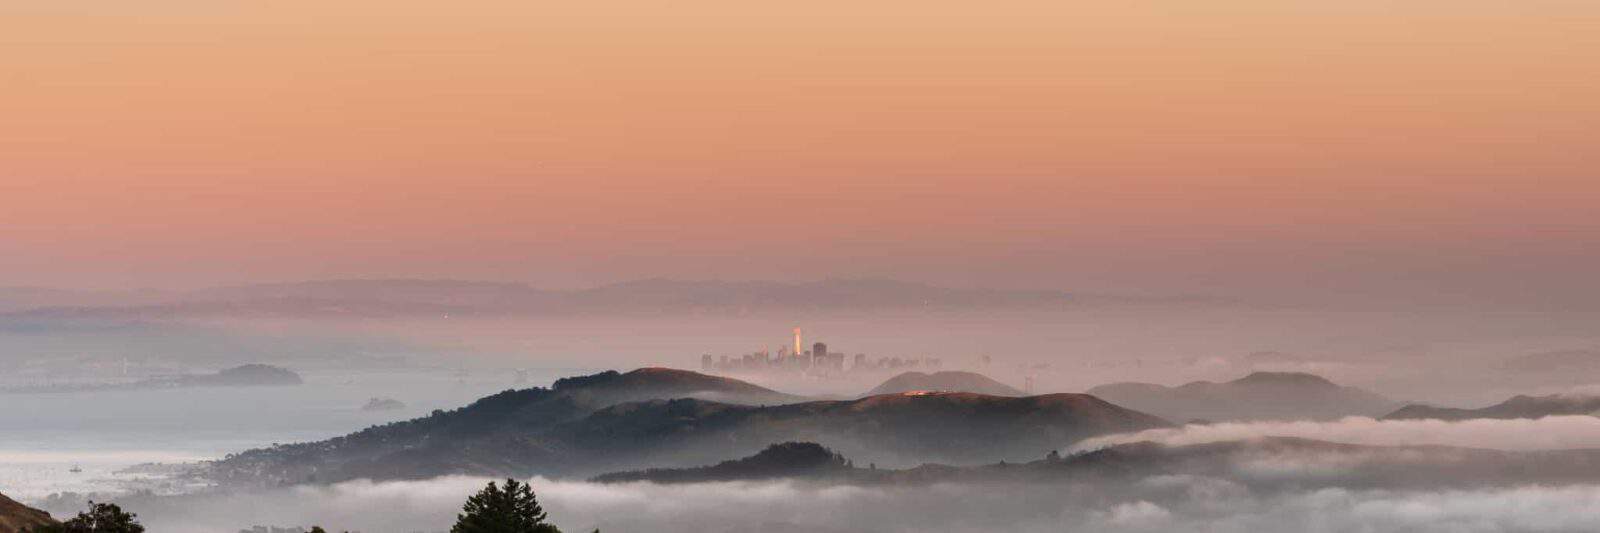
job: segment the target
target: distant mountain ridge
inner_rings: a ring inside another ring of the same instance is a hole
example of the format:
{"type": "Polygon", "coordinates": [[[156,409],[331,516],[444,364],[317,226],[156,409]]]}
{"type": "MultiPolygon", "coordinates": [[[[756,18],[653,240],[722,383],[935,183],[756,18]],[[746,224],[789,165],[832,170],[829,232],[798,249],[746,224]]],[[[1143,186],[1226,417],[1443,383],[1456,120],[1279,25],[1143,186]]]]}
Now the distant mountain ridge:
{"type": "Polygon", "coordinates": [[[207,374],[190,374],[149,378],[132,382],[29,386],[0,389],[0,393],[48,393],[108,390],[172,389],[198,387],[246,387],[295,386],[303,384],[302,376],[291,370],[266,364],[246,364],[207,374]]]}
{"type": "Polygon", "coordinates": [[[1088,393],[1118,404],[1174,420],[1328,420],[1351,416],[1379,416],[1393,409],[1397,403],[1376,394],[1359,388],[1341,386],[1314,374],[1294,372],[1255,372],[1238,379],[1222,383],[1199,381],[1173,387],[1144,383],[1118,383],[1093,387],[1088,393]]]}
{"type": "Polygon", "coordinates": [[[264,485],[348,480],[419,478],[450,474],[493,475],[583,475],[642,467],[699,464],[756,451],[773,442],[820,440],[858,456],[886,462],[896,460],[974,462],[1031,455],[1091,436],[1171,426],[1167,421],[1076,393],[1017,398],[960,393],[881,395],[856,400],[783,403],[802,399],[730,379],[671,369],[641,369],[626,373],[609,372],[561,380],[551,387],[508,391],[480,399],[467,407],[376,427],[324,441],[246,451],[208,466],[207,479],[225,484],[264,485]]]}
{"type": "Polygon", "coordinates": [[[232,286],[190,291],[147,291],[107,293],[24,288],[0,288],[0,314],[34,318],[155,318],[192,316],[296,316],[516,315],[695,312],[700,313],[744,313],[768,310],[838,310],[1015,308],[1020,309],[1046,309],[1096,303],[1121,303],[1155,301],[1194,301],[1190,299],[1159,300],[1035,290],[962,289],[883,279],[834,279],[793,283],[761,281],[726,282],[648,279],[575,290],[547,290],[516,283],[439,280],[396,279],[392,280],[336,280],[232,286]]]}
{"type": "Polygon", "coordinates": [[[1555,394],[1543,396],[1518,395],[1498,404],[1476,409],[1440,407],[1420,404],[1409,404],[1383,417],[1387,420],[1432,419],[1455,421],[1473,419],[1536,419],[1548,416],[1571,415],[1600,415],[1600,396],[1555,394]]]}
{"type": "Polygon", "coordinates": [[[968,392],[998,396],[1025,396],[1024,392],[977,373],[961,371],[944,371],[929,373],[912,371],[893,376],[862,396],[867,396],[922,391],[968,392]]]}
{"type": "Polygon", "coordinates": [[[303,384],[302,376],[291,370],[266,364],[246,364],[207,374],[190,374],[155,377],[132,382],[26,386],[0,389],[0,393],[56,393],[109,390],[175,389],[197,387],[246,387],[295,386],[303,384]]]}

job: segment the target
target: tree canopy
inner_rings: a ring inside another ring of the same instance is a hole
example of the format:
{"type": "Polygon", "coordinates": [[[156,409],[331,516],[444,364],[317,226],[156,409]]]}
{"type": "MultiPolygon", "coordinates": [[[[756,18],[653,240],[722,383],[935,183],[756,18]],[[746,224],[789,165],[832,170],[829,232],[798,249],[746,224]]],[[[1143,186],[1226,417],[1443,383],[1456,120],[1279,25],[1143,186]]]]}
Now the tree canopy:
{"type": "Polygon", "coordinates": [[[539,504],[530,486],[512,479],[506,479],[503,489],[491,481],[485,488],[468,499],[450,533],[561,533],[558,528],[546,522],[548,517],[539,504]]]}
{"type": "Polygon", "coordinates": [[[31,533],[145,533],[145,528],[136,521],[136,514],[125,512],[115,504],[90,502],[88,511],[81,512],[75,517],[62,522],[33,529],[31,533]]]}

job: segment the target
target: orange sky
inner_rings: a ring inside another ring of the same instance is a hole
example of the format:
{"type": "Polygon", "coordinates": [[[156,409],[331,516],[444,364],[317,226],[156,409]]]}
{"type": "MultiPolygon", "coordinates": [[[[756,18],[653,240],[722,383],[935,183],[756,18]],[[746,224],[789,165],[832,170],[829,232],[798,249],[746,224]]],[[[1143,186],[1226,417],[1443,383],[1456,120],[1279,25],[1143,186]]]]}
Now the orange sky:
{"type": "Polygon", "coordinates": [[[10,0],[0,5],[0,285],[167,286],[328,277],[410,276],[509,279],[559,287],[649,276],[785,279],[872,275],[962,284],[1162,291],[1227,292],[1326,284],[1330,290],[1416,284],[1443,293],[1491,285],[1550,292],[1587,281],[1600,256],[1600,3],[1587,0],[1368,0],[1064,1],[563,2],[275,1],[271,2],[10,0]]]}

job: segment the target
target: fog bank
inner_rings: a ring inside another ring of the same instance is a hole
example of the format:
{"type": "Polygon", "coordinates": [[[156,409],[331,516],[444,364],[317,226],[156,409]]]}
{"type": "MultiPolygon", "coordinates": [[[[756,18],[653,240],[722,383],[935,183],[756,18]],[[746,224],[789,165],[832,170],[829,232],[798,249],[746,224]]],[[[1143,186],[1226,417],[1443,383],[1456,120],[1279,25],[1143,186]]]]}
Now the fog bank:
{"type": "Polygon", "coordinates": [[[1349,417],[1333,422],[1294,421],[1284,422],[1219,423],[1207,425],[1186,425],[1178,428],[1158,429],[1085,439],[1071,446],[1069,451],[1084,451],[1133,442],[1150,441],[1170,445],[1184,445],[1272,436],[1296,437],[1352,444],[1379,445],[1440,445],[1507,450],[1571,449],[1600,447],[1600,418],[1589,416],[1552,416],[1539,419],[1477,419],[1461,421],[1423,420],[1379,420],[1363,417],[1349,417]]]}
{"type": "MultiPolygon", "coordinates": [[[[610,485],[532,479],[541,501],[556,523],[568,531],[726,532],[759,531],[828,532],[1071,532],[1112,531],[1116,532],[1397,531],[1436,532],[1588,531],[1600,520],[1600,485],[1556,487],[1527,486],[1444,491],[1406,491],[1330,489],[1260,494],[1227,480],[1192,476],[1159,476],[1117,487],[1060,485],[1001,491],[974,485],[939,485],[916,487],[819,487],[784,481],[663,486],[645,483],[610,485]]],[[[146,502],[139,510],[152,531],[198,533],[233,531],[248,525],[319,525],[370,532],[446,531],[464,499],[487,480],[460,476],[413,482],[354,482],[325,487],[303,487],[266,492],[146,502]]]]}

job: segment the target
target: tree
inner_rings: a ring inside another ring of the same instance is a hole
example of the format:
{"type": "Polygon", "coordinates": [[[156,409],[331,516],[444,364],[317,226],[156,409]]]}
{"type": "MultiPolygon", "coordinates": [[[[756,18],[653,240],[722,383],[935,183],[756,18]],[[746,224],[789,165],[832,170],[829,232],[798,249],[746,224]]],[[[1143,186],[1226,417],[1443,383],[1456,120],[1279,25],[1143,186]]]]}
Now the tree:
{"type": "Polygon", "coordinates": [[[547,516],[538,503],[530,486],[507,478],[503,490],[492,481],[482,490],[468,499],[450,533],[561,533],[558,528],[546,522],[547,516]]]}
{"type": "Polygon", "coordinates": [[[145,528],[137,522],[135,514],[125,512],[116,504],[98,503],[89,501],[89,510],[61,523],[35,528],[31,533],[144,533],[145,528]]]}

